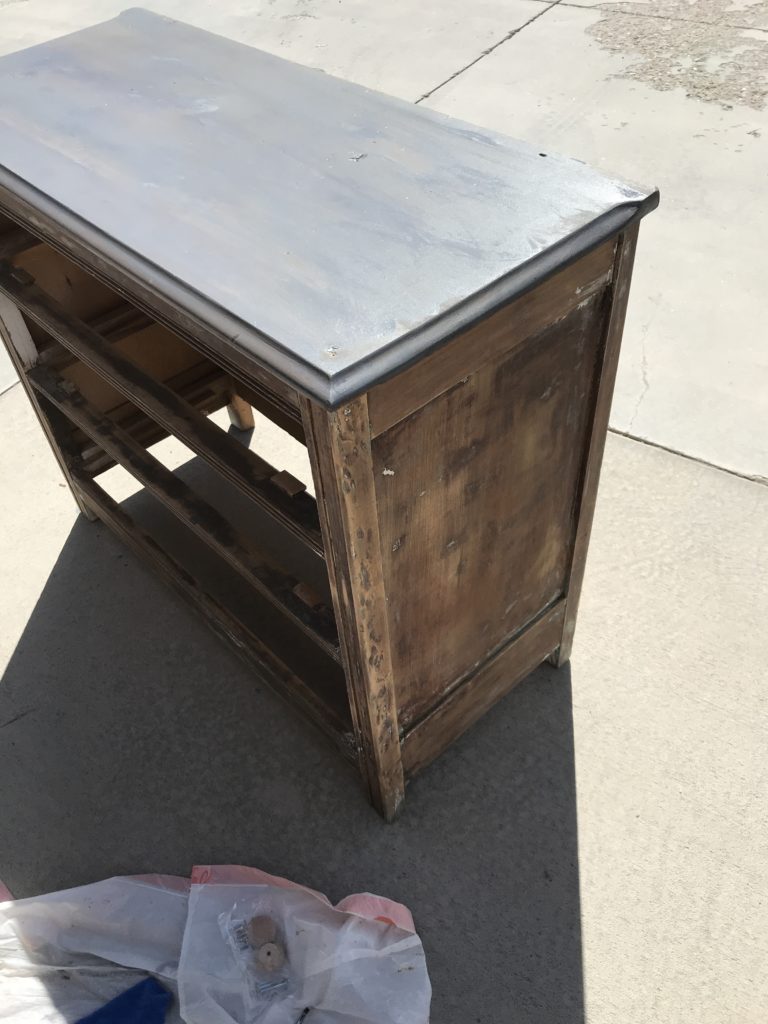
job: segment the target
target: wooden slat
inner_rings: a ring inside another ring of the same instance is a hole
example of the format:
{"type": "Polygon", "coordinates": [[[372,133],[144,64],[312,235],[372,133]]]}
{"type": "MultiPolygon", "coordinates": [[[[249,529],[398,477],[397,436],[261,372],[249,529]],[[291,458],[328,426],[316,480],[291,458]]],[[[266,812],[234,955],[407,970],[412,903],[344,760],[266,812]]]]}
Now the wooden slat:
{"type": "Polygon", "coordinates": [[[117,341],[152,325],[153,321],[147,314],[128,303],[122,303],[113,309],[89,321],[88,326],[110,342],[117,341]]]}
{"type": "MultiPolygon", "coordinates": [[[[168,380],[165,383],[179,393],[201,413],[208,414],[224,406],[229,382],[228,376],[216,367],[211,366],[209,372],[196,378],[193,374],[201,372],[199,365],[168,380]]],[[[143,446],[148,447],[167,437],[169,433],[129,402],[109,411],[109,416],[143,446]]],[[[94,476],[115,464],[98,445],[88,444],[82,448],[81,454],[85,468],[94,476]]]]}
{"type": "Polygon", "coordinates": [[[153,538],[139,527],[99,485],[80,469],[72,465],[70,472],[81,499],[93,514],[103,521],[132,550],[155,570],[163,580],[202,614],[209,626],[232,646],[239,655],[269,685],[281,696],[295,706],[332,739],[348,760],[356,762],[356,752],[349,724],[303,680],[284,664],[261,639],[210,595],[195,577],[157,544],[153,538]]]}
{"type": "Polygon", "coordinates": [[[565,611],[565,600],[560,601],[494,655],[467,679],[450,691],[440,703],[405,734],[402,742],[403,762],[406,775],[410,777],[427,765],[482,716],[487,710],[527,676],[550,655],[559,642],[565,611]]]}
{"type": "Polygon", "coordinates": [[[401,373],[372,389],[368,397],[372,438],[376,437],[453,386],[484,364],[505,356],[528,338],[566,315],[591,295],[607,286],[610,279],[615,243],[610,240],[539,286],[457,336],[401,373]]]}
{"type": "Polygon", "coordinates": [[[388,821],[397,815],[404,797],[404,780],[400,752],[398,716],[389,632],[387,599],[382,572],[382,559],[365,395],[332,413],[307,400],[302,400],[308,446],[323,522],[329,573],[348,683],[351,709],[360,748],[360,769],[367,781],[372,801],[388,821]]]}
{"type": "MultiPolygon", "coordinates": [[[[87,326],[96,332],[107,341],[112,344],[154,325],[152,319],[143,312],[127,303],[123,303],[113,309],[88,321],[87,326]]],[[[39,362],[56,370],[70,366],[77,362],[77,357],[59,343],[50,345],[41,352],[39,362]]]]}
{"type": "Polygon", "coordinates": [[[25,229],[19,226],[15,226],[3,232],[0,236],[0,259],[11,259],[23,252],[31,248],[40,244],[40,240],[25,229]]]}
{"type": "Polygon", "coordinates": [[[101,336],[49,298],[29,280],[29,275],[17,275],[9,265],[0,263],[0,290],[10,297],[24,312],[81,360],[98,373],[137,406],[209,463],[262,507],[278,521],[318,553],[323,553],[316,503],[307,493],[291,498],[271,481],[277,470],[202,415],[190,404],[164,384],[149,377],[128,357],[111,347],[101,336]]]}
{"type": "Polygon", "coordinates": [[[124,430],[89,404],[71,383],[57,377],[44,367],[36,367],[27,375],[33,387],[131,473],[175,515],[272,603],[286,614],[334,659],[340,660],[336,628],[331,613],[318,612],[306,605],[293,591],[299,582],[251,550],[248,543],[221,513],[198,496],[179,478],[142,447],[124,430]]]}

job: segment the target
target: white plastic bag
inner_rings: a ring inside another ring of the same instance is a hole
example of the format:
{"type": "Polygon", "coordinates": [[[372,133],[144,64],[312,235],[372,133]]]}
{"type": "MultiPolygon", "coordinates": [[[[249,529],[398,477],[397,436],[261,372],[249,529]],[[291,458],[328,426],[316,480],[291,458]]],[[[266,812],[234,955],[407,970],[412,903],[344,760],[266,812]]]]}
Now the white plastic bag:
{"type": "Polygon", "coordinates": [[[422,946],[413,929],[411,913],[403,905],[367,893],[349,896],[334,909],[324,895],[253,868],[225,865],[194,868],[191,890],[189,880],[168,876],[118,878],[29,899],[0,903],[0,1013],[4,1024],[72,1024],[152,973],[180,998],[182,1017],[174,1003],[166,1024],[218,1024],[378,1024],[428,1024],[431,991],[422,946]],[[231,942],[232,927],[268,917],[276,925],[274,934],[251,928],[250,939],[261,933],[260,949],[274,940],[284,957],[273,977],[285,977],[286,985],[264,986],[265,976],[248,977],[253,950],[231,942]]]}
{"type": "MultiPolygon", "coordinates": [[[[115,878],[65,891],[0,904],[0,1002],[3,1024],[68,1024],[97,1009],[150,973],[160,977],[173,991],[187,911],[187,881],[182,879],[154,875],[149,878],[115,878]]],[[[167,1017],[168,1024],[181,1021],[175,1009],[167,1017]]]]}
{"type": "Polygon", "coordinates": [[[390,924],[334,909],[324,899],[308,891],[264,885],[192,884],[178,979],[182,1018],[189,1024],[293,1024],[366,1024],[428,1024],[431,991],[422,946],[416,934],[390,924]],[[243,980],[243,963],[228,939],[224,923],[246,906],[254,916],[271,916],[278,923],[285,945],[289,983],[283,992],[263,997],[243,980]]]}

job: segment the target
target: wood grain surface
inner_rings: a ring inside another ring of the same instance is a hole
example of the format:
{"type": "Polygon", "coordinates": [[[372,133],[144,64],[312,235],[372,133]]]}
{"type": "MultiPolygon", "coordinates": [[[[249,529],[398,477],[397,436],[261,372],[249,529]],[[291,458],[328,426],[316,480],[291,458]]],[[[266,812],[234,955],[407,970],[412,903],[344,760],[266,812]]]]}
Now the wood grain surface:
{"type": "Polygon", "coordinates": [[[390,623],[395,681],[401,726],[405,728],[429,709],[451,685],[565,592],[575,532],[575,498],[584,465],[593,385],[605,306],[600,293],[592,295],[561,321],[535,335],[500,361],[487,364],[373,441],[373,464],[380,521],[384,581],[390,600],[390,623]]]}

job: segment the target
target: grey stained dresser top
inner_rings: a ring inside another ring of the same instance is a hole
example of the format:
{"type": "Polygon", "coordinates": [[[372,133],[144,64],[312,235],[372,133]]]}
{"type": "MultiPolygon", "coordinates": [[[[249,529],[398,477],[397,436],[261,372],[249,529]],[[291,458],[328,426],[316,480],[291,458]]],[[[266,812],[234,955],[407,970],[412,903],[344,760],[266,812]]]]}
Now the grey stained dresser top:
{"type": "Polygon", "coordinates": [[[386,377],[501,303],[521,293],[656,206],[659,194],[604,177],[578,161],[542,154],[530,146],[135,8],[108,22],[0,59],[0,208],[35,210],[35,227],[52,237],[72,237],[104,267],[143,281],[211,333],[222,352],[237,348],[240,361],[251,358],[326,405],[335,405],[386,377]]]}

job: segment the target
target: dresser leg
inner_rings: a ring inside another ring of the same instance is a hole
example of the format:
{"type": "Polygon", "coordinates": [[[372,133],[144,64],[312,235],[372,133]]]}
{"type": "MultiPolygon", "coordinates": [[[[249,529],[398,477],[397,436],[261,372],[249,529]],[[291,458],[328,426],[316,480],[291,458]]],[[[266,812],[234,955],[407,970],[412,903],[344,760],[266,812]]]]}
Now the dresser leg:
{"type": "Polygon", "coordinates": [[[404,780],[390,645],[388,613],[383,577],[378,516],[371,459],[370,430],[366,396],[362,396],[332,413],[307,400],[302,400],[302,413],[314,477],[327,563],[347,680],[348,694],[358,748],[359,765],[373,804],[387,821],[395,819],[404,799],[404,780]]]}
{"type": "Polygon", "coordinates": [[[232,394],[227,407],[231,424],[237,429],[242,431],[251,430],[255,427],[253,410],[249,403],[235,394],[232,394]]]}

